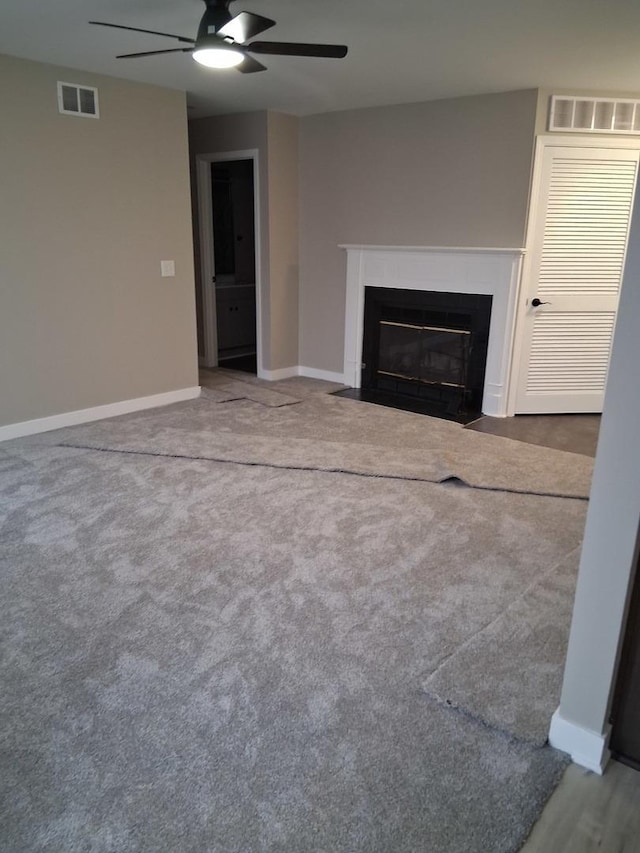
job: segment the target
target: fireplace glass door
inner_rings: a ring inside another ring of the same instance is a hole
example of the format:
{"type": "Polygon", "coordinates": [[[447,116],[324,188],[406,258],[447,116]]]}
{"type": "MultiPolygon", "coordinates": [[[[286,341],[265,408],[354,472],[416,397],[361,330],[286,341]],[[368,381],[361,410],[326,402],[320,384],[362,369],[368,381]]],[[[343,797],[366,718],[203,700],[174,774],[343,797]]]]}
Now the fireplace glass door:
{"type": "Polygon", "coordinates": [[[469,347],[471,334],[469,330],[450,329],[427,325],[419,325],[381,320],[379,326],[379,352],[377,373],[381,375],[426,384],[465,389],[466,385],[469,347]]]}

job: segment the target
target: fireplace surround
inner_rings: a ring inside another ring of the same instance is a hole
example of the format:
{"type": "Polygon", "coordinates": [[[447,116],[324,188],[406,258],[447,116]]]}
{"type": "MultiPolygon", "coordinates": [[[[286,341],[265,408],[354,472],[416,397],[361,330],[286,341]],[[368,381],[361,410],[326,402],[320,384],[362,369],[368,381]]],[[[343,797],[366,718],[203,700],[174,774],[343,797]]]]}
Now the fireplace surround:
{"type": "Polygon", "coordinates": [[[524,250],[519,248],[472,248],[341,245],[347,251],[347,276],[344,337],[344,383],[355,389],[362,388],[364,327],[365,289],[376,288],[424,292],[484,295],[492,297],[484,383],[481,396],[481,409],[484,414],[503,417],[514,413],[510,387],[516,305],[524,250]]]}

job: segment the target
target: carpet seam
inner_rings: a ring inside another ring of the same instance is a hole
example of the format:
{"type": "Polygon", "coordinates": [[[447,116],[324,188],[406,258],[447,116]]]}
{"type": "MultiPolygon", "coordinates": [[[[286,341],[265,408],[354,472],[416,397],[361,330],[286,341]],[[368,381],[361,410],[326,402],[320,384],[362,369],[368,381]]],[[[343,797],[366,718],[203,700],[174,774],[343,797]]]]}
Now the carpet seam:
{"type": "MultiPolygon", "coordinates": [[[[466,706],[455,703],[442,697],[436,692],[428,688],[428,682],[435,677],[450,660],[463,651],[479,636],[493,626],[532,590],[544,580],[554,573],[562,563],[569,559],[575,552],[580,550],[583,545],[579,544],[568,552],[552,566],[527,587],[509,605],[505,610],[476,631],[459,646],[442,660],[435,669],[424,679],[423,690],[425,694],[443,706],[467,715],[471,718],[477,720],[490,729],[503,732],[519,742],[540,747],[539,739],[529,738],[518,735],[506,728],[502,728],[491,723],[484,717],[469,710],[466,706]]],[[[542,745],[547,744],[547,737],[542,745]]]]}
{"type": "Polygon", "coordinates": [[[435,676],[446,663],[453,657],[465,648],[477,637],[497,622],[543,580],[556,571],[559,566],[573,555],[578,550],[582,547],[581,543],[569,551],[561,558],[529,584],[519,595],[515,597],[504,611],[496,616],[472,634],[459,646],[442,660],[434,670],[427,675],[427,680],[435,676]]]}
{"type": "Polygon", "coordinates": [[[433,701],[440,706],[459,716],[472,721],[488,731],[498,735],[510,742],[515,744],[524,745],[535,750],[542,750],[549,746],[547,737],[542,743],[539,739],[531,739],[520,736],[507,729],[492,723],[483,717],[462,706],[441,698],[435,694],[427,691],[423,691],[426,698],[433,701]]]}
{"type": "Polygon", "coordinates": [[[231,379],[217,387],[203,386],[203,391],[209,391],[215,394],[235,393],[233,390],[225,392],[225,388],[234,383],[245,385],[249,391],[249,394],[243,390],[238,396],[234,396],[227,399],[217,400],[212,400],[207,393],[201,395],[200,399],[208,402],[212,402],[217,405],[229,402],[236,402],[245,400],[256,403],[267,408],[281,408],[287,406],[300,404],[304,400],[284,393],[272,388],[268,388],[258,383],[250,383],[240,379],[231,379]],[[251,396],[250,389],[255,389],[259,392],[264,392],[268,395],[275,395],[290,398],[284,402],[268,403],[258,400],[251,396]]]}
{"type": "Polygon", "coordinates": [[[424,482],[440,485],[454,481],[458,482],[470,489],[474,490],[526,495],[537,497],[548,497],[569,500],[589,501],[588,496],[529,490],[492,486],[484,486],[471,483],[456,475],[447,475],[440,479],[431,479],[424,477],[402,475],[370,473],[334,467],[329,467],[294,465],[282,465],[275,463],[242,461],[226,459],[212,456],[202,456],[116,448],[97,447],[89,445],[63,442],[51,445],[61,448],[86,450],[104,453],[113,453],[164,458],[183,459],[191,461],[205,461],[239,465],[247,467],[258,467],[282,470],[328,473],[336,473],[375,479],[383,479],[407,482],[424,482]]]}
{"type": "Polygon", "coordinates": [[[268,404],[246,396],[241,396],[232,398],[215,401],[208,399],[205,401],[208,403],[212,402],[215,406],[224,405],[228,403],[245,402],[254,403],[268,409],[279,409],[298,405],[304,401],[300,400],[294,400],[290,402],[274,404],[268,404]]]}

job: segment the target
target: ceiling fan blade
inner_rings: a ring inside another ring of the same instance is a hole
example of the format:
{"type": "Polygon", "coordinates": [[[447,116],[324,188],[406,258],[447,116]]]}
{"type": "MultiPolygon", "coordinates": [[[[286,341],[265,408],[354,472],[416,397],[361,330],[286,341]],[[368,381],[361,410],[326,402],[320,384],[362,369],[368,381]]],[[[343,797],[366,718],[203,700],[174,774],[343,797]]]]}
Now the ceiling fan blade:
{"type": "Polygon", "coordinates": [[[178,35],[155,31],[148,30],[135,27],[114,24],[105,22],[95,21],[88,21],[89,24],[138,32],[143,33],[150,34],[172,38],[185,43],[194,44],[195,40],[191,38],[183,37],[178,35]]]}
{"type": "Polygon", "coordinates": [[[246,50],[261,54],[314,57],[327,58],[341,58],[345,57],[348,51],[348,46],[338,45],[278,42],[258,41],[244,46],[246,50]]]}
{"type": "Polygon", "coordinates": [[[225,38],[231,38],[236,43],[243,43],[270,28],[274,26],[276,22],[268,18],[249,12],[241,12],[219,29],[216,34],[225,38]]]}
{"type": "Polygon", "coordinates": [[[267,70],[266,66],[250,56],[246,55],[241,63],[235,68],[243,73],[253,73],[267,70]]]}
{"type": "Polygon", "coordinates": [[[193,48],[178,48],[174,49],[169,49],[149,51],[117,55],[116,58],[135,58],[154,55],[173,53],[174,52],[189,53],[193,53],[193,48]]]}

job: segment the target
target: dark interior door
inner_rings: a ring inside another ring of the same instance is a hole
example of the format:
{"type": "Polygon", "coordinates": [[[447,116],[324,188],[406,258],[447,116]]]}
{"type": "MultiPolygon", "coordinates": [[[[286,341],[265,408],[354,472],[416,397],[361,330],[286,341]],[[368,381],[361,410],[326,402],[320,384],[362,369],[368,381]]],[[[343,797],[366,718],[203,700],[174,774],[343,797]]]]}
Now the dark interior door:
{"type": "Polygon", "coordinates": [[[635,580],[631,600],[612,714],[612,728],[611,749],[615,756],[640,770],[640,581],[637,558],[635,580]]]}

